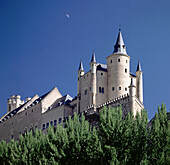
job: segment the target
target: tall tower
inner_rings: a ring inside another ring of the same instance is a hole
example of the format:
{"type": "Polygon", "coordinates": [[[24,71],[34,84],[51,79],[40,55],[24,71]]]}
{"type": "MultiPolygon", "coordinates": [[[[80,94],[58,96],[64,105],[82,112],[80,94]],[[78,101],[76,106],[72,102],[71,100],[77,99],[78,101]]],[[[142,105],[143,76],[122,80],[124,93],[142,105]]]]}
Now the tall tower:
{"type": "Polygon", "coordinates": [[[124,44],[123,39],[120,28],[119,31],[116,43],[114,47],[114,49],[113,54],[107,57],[107,62],[108,80],[108,100],[110,100],[123,95],[129,93],[128,87],[129,87],[130,82],[129,82],[130,64],[130,58],[127,54],[125,45],[124,44]]]}
{"type": "Polygon", "coordinates": [[[94,50],[92,56],[92,57],[90,65],[91,73],[90,88],[90,105],[94,104],[95,106],[96,104],[96,93],[97,91],[96,90],[97,86],[96,88],[97,84],[97,80],[96,75],[97,65],[94,50]]]}
{"type": "Polygon", "coordinates": [[[140,63],[139,61],[138,64],[136,72],[136,85],[137,89],[136,87],[137,93],[136,91],[137,97],[142,104],[143,102],[143,74],[140,63]]]}
{"type": "Polygon", "coordinates": [[[136,116],[136,112],[137,110],[135,106],[135,102],[136,92],[136,88],[133,81],[133,78],[131,78],[131,82],[129,87],[130,99],[131,105],[130,103],[131,111],[132,111],[134,116],[136,116]]]}
{"type": "Polygon", "coordinates": [[[78,81],[77,85],[78,83],[77,92],[77,98],[78,102],[77,107],[77,113],[81,112],[80,111],[80,107],[81,95],[81,89],[82,77],[84,74],[85,73],[83,67],[82,61],[81,61],[79,66],[78,73],[78,81]]]}

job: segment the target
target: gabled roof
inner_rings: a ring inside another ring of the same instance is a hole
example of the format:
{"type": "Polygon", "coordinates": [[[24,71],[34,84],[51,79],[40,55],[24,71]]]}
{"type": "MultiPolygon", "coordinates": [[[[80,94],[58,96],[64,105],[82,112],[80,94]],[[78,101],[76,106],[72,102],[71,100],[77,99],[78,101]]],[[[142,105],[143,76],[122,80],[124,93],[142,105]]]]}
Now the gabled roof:
{"type": "Polygon", "coordinates": [[[5,121],[15,115],[16,115],[19,110],[27,104],[27,102],[25,103],[19,107],[11,111],[6,114],[0,119],[0,123],[3,123],[1,122],[5,121]]]}
{"type": "Polygon", "coordinates": [[[62,105],[69,105],[69,103],[74,99],[69,95],[68,94],[59,98],[50,106],[46,112],[50,110],[58,107],[62,105]]]}
{"type": "Polygon", "coordinates": [[[97,70],[102,71],[108,72],[107,71],[107,65],[99,63],[97,63],[97,70]]]}
{"type": "Polygon", "coordinates": [[[113,55],[114,54],[120,54],[118,53],[123,54],[127,54],[125,45],[124,44],[123,38],[121,32],[120,28],[119,31],[116,43],[114,47],[113,55]]]}

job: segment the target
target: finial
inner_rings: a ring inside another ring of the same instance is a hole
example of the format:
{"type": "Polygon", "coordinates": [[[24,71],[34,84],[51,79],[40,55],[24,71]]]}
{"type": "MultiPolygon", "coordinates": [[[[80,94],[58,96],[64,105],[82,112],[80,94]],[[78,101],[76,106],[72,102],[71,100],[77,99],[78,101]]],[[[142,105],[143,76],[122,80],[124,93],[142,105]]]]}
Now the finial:
{"type": "Polygon", "coordinates": [[[121,25],[119,25],[119,33],[121,30],[121,25]]]}
{"type": "Polygon", "coordinates": [[[96,63],[96,60],[94,50],[93,51],[91,61],[91,63],[94,62],[96,63]]]}
{"type": "Polygon", "coordinates": [[[136,72],[138,71],[142,71],[140,63],[140,61],[138,59],[138,63],[137,67],[136,72]]]}

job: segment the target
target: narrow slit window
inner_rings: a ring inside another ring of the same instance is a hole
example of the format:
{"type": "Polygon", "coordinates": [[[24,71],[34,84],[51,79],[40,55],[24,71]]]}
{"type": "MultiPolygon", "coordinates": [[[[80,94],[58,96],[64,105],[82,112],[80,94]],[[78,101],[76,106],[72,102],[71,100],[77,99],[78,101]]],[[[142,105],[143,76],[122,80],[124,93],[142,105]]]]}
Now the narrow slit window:
{"type": "Polygon", "coordinates": [[[101,91],[101,87],[99,87],[99,93],[101,93],[102,89],[101,91]]]}

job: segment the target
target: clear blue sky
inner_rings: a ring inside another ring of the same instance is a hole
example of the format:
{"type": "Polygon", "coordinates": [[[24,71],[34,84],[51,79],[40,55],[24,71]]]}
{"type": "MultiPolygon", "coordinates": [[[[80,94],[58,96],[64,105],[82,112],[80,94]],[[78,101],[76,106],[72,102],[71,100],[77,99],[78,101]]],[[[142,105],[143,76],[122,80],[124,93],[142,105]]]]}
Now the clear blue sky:
{"type": "Polygon", "coordinates": [[[150,119],[153,117],[158,105],[163,102],[167,105],[167,109],[170,110],[170,16],[170,0],[143,0],[139,1],[133,0],[122,0],[120,1],[114,0],[42,0],[0,0],[0,117],[7,112],[7,100],[11,95],[18,94],[24,99],[28,96],[32,97],[35,94],[42,95],[50,90],[55,86],[59,89],[62,95],[69,94],[73,97],[77,94],[77,71],[79,64],[81,58],[84,65],[85,71],[89,71],[89,65],[93,49],[95,50],[97,62],[106,63],[106,57],[111,54],[118,34],[119,24],[122,28],[122,32],[127,51],[131,59],[131,72],[135,73],[138,60],[140,60],[144,75],[144,104],[150,119]],[[71,16],[69,18],[65,17],[67,13],[71,16]]]}

